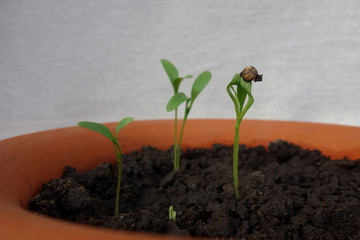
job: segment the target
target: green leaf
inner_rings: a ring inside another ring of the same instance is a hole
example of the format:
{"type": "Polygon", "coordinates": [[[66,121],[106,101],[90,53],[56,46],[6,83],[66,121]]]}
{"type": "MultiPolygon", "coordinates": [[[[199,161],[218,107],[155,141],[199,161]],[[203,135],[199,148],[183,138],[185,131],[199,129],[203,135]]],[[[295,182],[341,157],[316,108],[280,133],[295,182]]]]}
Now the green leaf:
{"type": "Polygon", "coordinates": [[[229,84],[232,85],[239,85],[240,83],[240,78],[241,80],[240,74],[236,73],[238,74],[235,74],[232,80],[229,84]]]}
{"type": "Polygon", "coordinates": [[[237,93],[236,92],[231,84],[232,83],[228,84],[227,88],[226,89],[230,97],[233,102],[235,107],[235,111],[238,112],[239,110],[239,101],[237,97],[237,93]]]}
{"type": "Polygon", "coordinates": [[[247,95],[252,96],[251,93],[251,88],[252,84],[251,82],[247,82],[240,77],[239,83],[237,89],[237,93],[240,105],[240,111],[244,110],[243,109],[245,100],[247,95]]]}
{"type": "Polygon", "coordinates": [[[123,118],[118,124],[116,128],[116,131],[115,136],[117,136],[118,132],[125,126],[131,122],[134,121],[134,118],[130,117],[125,117],[127,118],[123,118]]]}
{"type": "Polygon", "coordinates": [[[207,85],[211,78],[211,73],[208,71],[204,71],[196,78],[193,84],[191,92],[191,100],[193,103],[196,98],[205,87],[207,85]]]}
{"type": "Polygon", "coordinates": [[[239,105],[240,109],[238,110],[242,111],[244,106],[245,98],[246,100],[247,92],[245,90],[245,88],[244,90],[240,84],[237,87],[237,96],[240,106],[239,105]]]}
{"type": "Polygon", "coordinates": [[[251,95],[251,92],[252,82],[247,82],[244,80],[242,79],[244,78],[240,78],[240,84],[241,86],[247,93],[251,95]]]}
{"type": "Polygon", "coordinates": [[[169,61],[165,59],[162,59],[161,62],[165,71],[167,74],[173,86],[174,84],[174,82],[177,77],[178,79],[178,71],[174,65],[169,61]]]}
{"type": "Polygon", "coordinates": [[[113,141],[113,136],[110,130],[105,126],[99,123],[84,121],[80,122],[78,122],[78,124],[79,126],[96,132],[99,133],[108,138],[112,141],[113,141]]]}
{"type": "Polygon", "coordinates": [[[175,94],[176,93],[178,93],[178,90],[181,83],[183,79],[190,78],[194,77],[191,75],[187,75],[184,77],[176,78],[173,82],[173,86],[175,94]]]}
{"type": "Polygon", "coordinates": [[[189,74],[184,77],[182,78],[184,79],[188,78],[192,78],[194,76],[190,74],[189,74]]]}
{"type": "Polygon", "coordinates": [[[172,97],[169,101],[167,105],[166,110],[169,112],[175,110],[180,105],[184,102],[190,100],[185,94],[181,92],[182,93],[178,93],[173,96],[172,97]]]}

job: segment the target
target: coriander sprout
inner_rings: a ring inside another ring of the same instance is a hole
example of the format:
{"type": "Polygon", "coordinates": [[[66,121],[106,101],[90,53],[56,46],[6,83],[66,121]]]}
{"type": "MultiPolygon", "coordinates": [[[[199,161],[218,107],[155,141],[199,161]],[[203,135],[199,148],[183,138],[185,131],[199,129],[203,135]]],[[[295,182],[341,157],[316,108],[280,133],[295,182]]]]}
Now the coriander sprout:
{"type": "Polygon", "coordinates": [[[110,139],[114,148],[117,159],[118,165],[118,174],[117,189],[116,193],[115,212],[115,217],[118,217],[119,211],[119,199],[121,182],[122,162],[122,154],[120,146],[117,137],[118,132],[126,125],[135,120],[131,117],[126,117],[119,122],[116,128],[115,135],[112,135],[111,131],[105,126],[99,123],[82,121],[78,123],[79,126],[99,133],[106,137],[110,139]]]}
{"type": "Polygon", "coordinates": [[[174,211],[174,208],[172,204],[169,208],[169,219],[175,222],[176,220],[176,211],[174,211]]]}
{"type": "Polygon", "coordinates": [[[234,184],[235,194],[237,198],[239,196],[238,181],[238,158],[239,136],[239,127],[242,120],[245,114],[249,109],[253,103],[254,99],[251,93],[252,81],[262,81],[262,75],[259,75],[255,67],[251,66],[247,66],[240,74],[235,74],[232,80],[227,87],[227,91],[229,95],[234,103],[236,115],[235,136],[233,151],[233,170],[234,184]],[[246,97],[248,97],[247,103],[245,104],[246,97]],[[236,86],[236,89],[233,87],[236,86]]]}
{"type": "Polygon", "coordinates": [[[211,72],[207,71],[202,72],[195,80],[192,86],[191,92],[191,96],[187,97],[183,92],[178,92],[180,84],[184,78],[192,78],[192,75],[188,75],[184,77],[179,77],[178,72],[175,66],[168,60],[162,59],[161,62],[171,82],[174,92],[174,94],[169,101],[166,108],[168,112],[175,110],[175,128],[174,151],[174,169],[177,170],[180,168],[180,161],[181,145],[185,123],[187,119],[189,113],[195,100],[211,79],[211,72]],[[177,119],[178,107],[185,101],[185,111],[183,119],[179,138],[177,138],[177,119]]]}

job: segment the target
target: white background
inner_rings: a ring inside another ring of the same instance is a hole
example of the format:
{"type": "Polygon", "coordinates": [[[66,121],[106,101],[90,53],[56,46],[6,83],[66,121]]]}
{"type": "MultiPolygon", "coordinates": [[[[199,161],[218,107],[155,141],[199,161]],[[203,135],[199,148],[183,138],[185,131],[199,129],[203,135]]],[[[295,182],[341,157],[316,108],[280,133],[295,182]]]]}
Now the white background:
{"type": "MultiPolygon", "coordinates": [[[[269,119],[320,122],[360,126],[359,90],[360,86],[360,0],[296,1],[240,0],[224,1],[173,1],[168,0],[156,1],[125,0],[119,1],[62,0],[0,0],[0,139],[36,131],[74,125],[81,120],[102,122],[117,121],[126,116],[132,116],[136,119],[157,119],[172,118],[174,114],[166,112],[165,107],[172,94],[171,85],[160,63],[160,58],[167,58],[178,67],[180,75],[192,74],[196,76],[204,70],[211,70],[213,79],[200,95],[194,105],[188,118],[234,118],[233,105],[225,90],[226,86],[236,72],[240,72],[247,65],[255,65],[264,76],[264,82],[253,84],[254,104],[245,117],[249,119],[269,119]]],[[[183,83],[180,90],[189,95],[193,79],[183,83]]]]}

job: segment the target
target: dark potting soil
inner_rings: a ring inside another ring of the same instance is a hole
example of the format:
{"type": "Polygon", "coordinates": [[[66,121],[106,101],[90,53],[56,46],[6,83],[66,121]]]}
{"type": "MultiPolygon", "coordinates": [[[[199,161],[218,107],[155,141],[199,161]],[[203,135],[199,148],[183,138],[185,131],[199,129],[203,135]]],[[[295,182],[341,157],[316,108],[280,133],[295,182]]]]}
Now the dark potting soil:
{"type": "Polygon", "coordinates": [[[172,150],[162,151],[147,146],[140,151],[125,155],[123,159],[123,172],[120,199],[120,214],[118,218],[113,217],[117,177],[117,167],[107,163],[85,172],[78,172],[73,168],[67,166],[62,179],[54,179],[43,185],[41,192],[29,201],[30,209],[39,213],[54,217],[76,222],[104,227],[135,231],[153,232],[177,235],[203,236],[246,239],[360,239],[360,159],[355,161],[339,160],[332,161],[317,151],[309,151],[283,141],[274,141],[268,147],[268,151],[262,146],[251,148],[241,145],[239,151],[239,198],[234,197],[232,166],[232,147],[216,145],[211,149],[192,149],[182,154],[181,161],[181,170],[173,172],[172,150]],[[176,222],[169,220],[169,208],[172,204],[176,213],[176,222]]]}

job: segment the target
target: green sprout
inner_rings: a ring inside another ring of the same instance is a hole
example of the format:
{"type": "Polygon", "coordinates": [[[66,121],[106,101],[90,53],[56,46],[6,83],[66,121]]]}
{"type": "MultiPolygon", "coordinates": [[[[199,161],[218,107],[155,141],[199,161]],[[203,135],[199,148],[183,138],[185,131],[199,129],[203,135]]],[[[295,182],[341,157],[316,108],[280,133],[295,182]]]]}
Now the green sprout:
{"type": "Polygon", "coordinates": [[[234,182],[235,196],[239,198],[238,179],[238,159],[239,137],[239,127],[242,120],[245,114],[249,109],[253,103],[254,99],[251,93],[252,84],[252,80],[258,81],[262,81],[262,75],[259,75],[255,67],[251,66],[245,68],[240,74],[235,74],[232,80],[227,87],[227,91],[230,97],[234,103],[236,115],[235,136],[233,151],[233,172],[234,182]],[[246,105],[245,103],[246,97],[248,97],[246,105]],[[233,87],[236,86],[236,89],[233,87]]]}
{"type": "Polygon", "coordinates": [[[115,212],[115,217],[118,217],[119,211],[119,199],[121,182],[122,162],[122,153],[117,137],[118,132],[125,126],[134,120],[132,117],[126,117],[119,122],[116,128],[115,135],[112,135],[111,131],[105,126],[99,123],[83,121],[78,123],[79,126],[99,133],[106,137],[110,139],[113,145],[117,159],[118,167],[118,174],[117,189],[116,193],[115,212]]]}
{"type": "Polygon", "coordinates": [[[161,62],[171,82],[174,91],[174,95],[170,99],[167,105],[166,110],[169,112],[175,110],[175,119],[174,154],[174,169],[177,170],[180,168],[180,161],[181,145],[185,123],[195,100],[211,79],[211,72],[207,71],[202,72],[195,80],[192,86],[191,93],[191,98],[187,97],[184,93],[178,91],[181,83],[183,79],[192,77],[192,75],[188,75],[184,77],[178,77],[178,71],[174,65],[169,61],[165,59],[162,59],[161,62]],[[177,136],[177,128],[178,107],[185,102],[185,111],[183,119],[179,139],[177,136]]]}
{"type": "Polygon", "coordinates": [[[169,219],[175,222],[176,220],[176,211],[174,211],[174,208],[172,204],[169,208],[169,219]]]}

